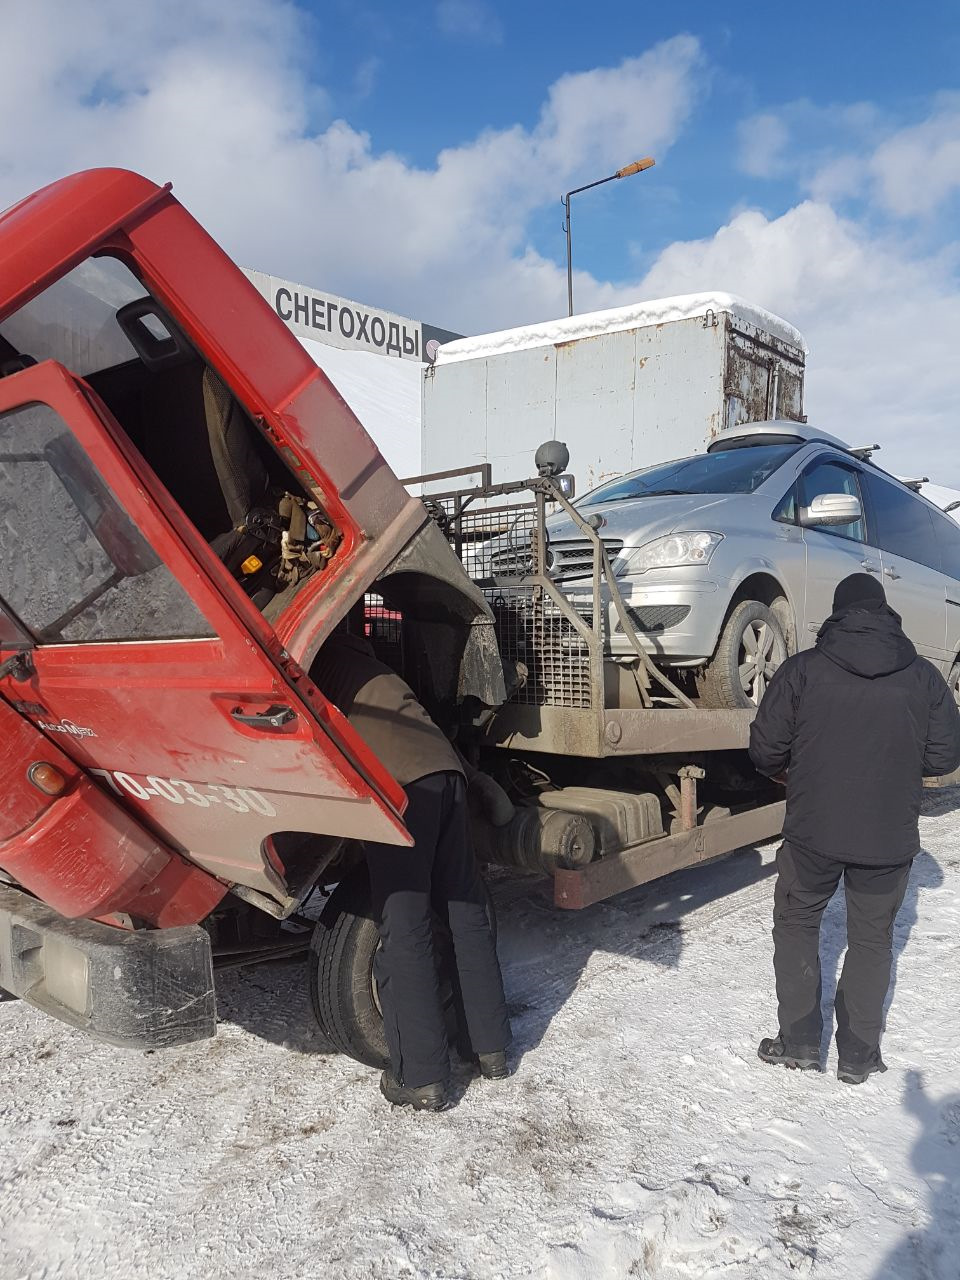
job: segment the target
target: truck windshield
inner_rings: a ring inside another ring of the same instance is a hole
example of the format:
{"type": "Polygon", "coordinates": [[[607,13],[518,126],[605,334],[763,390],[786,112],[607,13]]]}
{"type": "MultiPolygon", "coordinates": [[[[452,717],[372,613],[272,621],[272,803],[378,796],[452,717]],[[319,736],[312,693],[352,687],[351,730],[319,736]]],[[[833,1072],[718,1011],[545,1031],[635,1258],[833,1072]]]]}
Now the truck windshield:
{"type": "Polygon", "coordinates": [[[657,465],[609,482],[587,494],[577,505],[581,507],[649,496],[661,496],[681,494],[719,494],[752,493],[798,450],[799,444],[792,442],[788,444],[762,445],[694,456],[657,465]]]}
{"type": "Polygon", "coordinates": [[[0,356],[8,346],[38,362],[50,358],[58,361],[78,375],[85,376],[136,360],[137,354],[117,321],[117,313],[125,304],[147,297],[147,292],[131,271],[115,258],[105,256],[86,260],[53,284],[4,321],[0,333],[0,356]]]}

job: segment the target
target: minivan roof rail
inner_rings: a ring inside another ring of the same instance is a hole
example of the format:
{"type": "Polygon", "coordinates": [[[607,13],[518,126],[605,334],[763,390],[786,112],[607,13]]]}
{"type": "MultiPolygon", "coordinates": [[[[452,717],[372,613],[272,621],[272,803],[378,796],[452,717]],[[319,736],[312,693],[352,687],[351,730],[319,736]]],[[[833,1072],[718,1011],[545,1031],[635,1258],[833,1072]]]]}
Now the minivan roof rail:
{"type": "Polygon", "coordinates": [[[708,452],[720,452],[732,448],[741,447],[758,438],[763,438],[765,442],[772,442],[771,438],[782,440],[786,443],[807,443],[822,442],[849,453],[849,445],[838,438],[802,422],[779,419],[775,420],[748,422],[722,430],[708,446],[708,452]]]}

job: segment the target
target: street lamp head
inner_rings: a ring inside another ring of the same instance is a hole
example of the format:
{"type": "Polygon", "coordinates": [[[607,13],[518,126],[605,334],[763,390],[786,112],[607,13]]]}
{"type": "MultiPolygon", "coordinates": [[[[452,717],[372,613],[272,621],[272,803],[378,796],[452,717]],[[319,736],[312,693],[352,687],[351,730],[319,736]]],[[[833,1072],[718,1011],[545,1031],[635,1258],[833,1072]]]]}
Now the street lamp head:
{"type": "Polygon", "coordinates": [[[567,251],[567,272],[568,314],[573,316],[572,234],[571,229],[570,202],[571,196],[589,190],[617,179],[623,178],[641,172],[654,166],[655,162],[654,157],[646,157],[620,169],[608,176],[566,192],[563,198],[565,209],[564,231],[566,235],[567,251]]]}
{"type": "Polygon", "coordinates": [[[616,178],[623,178],[648,169],[655,165],[655,161],[653,157],[646,157],[642,159],[618,170],[616,174],[616,178]]]}

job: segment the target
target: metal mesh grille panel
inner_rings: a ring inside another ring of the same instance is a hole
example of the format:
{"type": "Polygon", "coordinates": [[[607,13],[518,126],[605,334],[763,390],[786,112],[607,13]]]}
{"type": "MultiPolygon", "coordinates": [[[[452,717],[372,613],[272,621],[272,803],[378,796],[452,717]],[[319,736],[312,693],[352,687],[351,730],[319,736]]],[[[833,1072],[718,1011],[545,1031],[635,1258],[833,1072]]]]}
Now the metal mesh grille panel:
{"type": "Polygon", "coordinates": [[[397,671],[403,671],[402,652],[402,617],[397,611],[389,609],[384,603],[382,597],[374,593],[367,593],[364,600],[365,634],[378,659],[397,671]]]}
{"type": "Polygon", "coordinates": [[[504,658],[521,663],[527,668],[527,681],[514,696],[513,701],[528,705],[549,705],[576,708],[592,707],[590,645],[579,633],[569,618],[542,589],[520,586],[485,592],[495,615],[499,645],[504,658]]]}
{"type": "MultiPolygon", "coordinates": [[[[690,605],[648,605],[640,607],[626,607],[626,611],[637,630],[644,634],[658,633],[679,625],[690,613],[690,605]]],[[[621,634],[623,630],[622,624],[618,622],[615,630],[621,634]]]]}
{"type": "Polygon", "coordinates": [[[434,516],[461,559],[468,574],[482,589],[495,615],[498,641],[504,660],[524,664],[528,679],[511,700],[525,705],[550,705],[577,708],[591,708],[591,666],[590,642],[582,638],[569,617],[542,589],[520,580],[536,572],[537,504],[529,502],[471,507],[458,512],[455,499],[440,499],[434,501],[434,516]]]}

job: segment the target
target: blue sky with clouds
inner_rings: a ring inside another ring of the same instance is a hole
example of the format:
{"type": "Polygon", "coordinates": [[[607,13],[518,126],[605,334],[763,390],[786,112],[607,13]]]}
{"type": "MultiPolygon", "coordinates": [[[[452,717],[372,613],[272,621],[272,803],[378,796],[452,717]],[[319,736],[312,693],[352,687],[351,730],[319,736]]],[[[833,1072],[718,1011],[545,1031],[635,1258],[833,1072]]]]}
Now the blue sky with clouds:
{"type": "Polygon", "coordinates": [[[620,305],[641,298],[716,289],[742,294],[797,324],[810,344],[807,411],[839,435],[882,440],[886,465],[959,484],[960,324],[960,3],[924,0],[909,7],[878,0],[771,7],[609,0],[580,5],[459,0],[141,0],[33,1],[5,10],[0,55],[0,206],[78,167],[119,164],[174,183],[176,193],[240,262],[470,333],[564,314],[566,298],[561,193],[649,152],[657,168],[575,198],[574,217],[577,309],[620,305]]]}
{"type": "MultiPolygon", "coordinates": [[[[549,88],[564,75],[611,66],[684,32],[696,35],[700,50],[687,129],[659,160],[659,172],[581,199],[576,206],[579,262],[608,279],[631,279],[643,263],[672,240],[709,235],[734,210],[748,204],[776,215],[806,193],[814,171],[840,149],[868,147],[896,128],[923,122],[940,90],[960,87],[960,7],[955,0],[937,0],[910,6],[883,0],[764,7],[695,2],[668,4],[618,0],[572,5],[464,0],[380,5],[342,1],[308,6],[316,20],[315,34],[331,92],[331,108],[374,136],[379,149],[396,150],[417,165],[430,165],[439,151],[483,132],[535,120],[549,88]]],[[[547,205],[528,231],[539,252],[561,259],[564,248],[557,211],[547,205]]],[[[633,128],[635,141],[618,160],[625,163],[649,151],[640,112],[633,128]]],[[[957,205],[914,231],[935,237],[957,205]]],[[[586,160],[575,183],[603,175],[586,160]]],[[[845,207],[860,209],[857,190],[844,194],[845,207]]]]}

